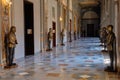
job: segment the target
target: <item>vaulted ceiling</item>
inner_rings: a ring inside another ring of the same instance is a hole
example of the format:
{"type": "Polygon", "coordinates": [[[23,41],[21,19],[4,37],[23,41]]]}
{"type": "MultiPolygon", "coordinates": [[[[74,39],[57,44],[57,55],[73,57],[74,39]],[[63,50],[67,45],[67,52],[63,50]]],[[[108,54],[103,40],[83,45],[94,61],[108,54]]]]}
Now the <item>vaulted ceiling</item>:
{"type": "Polygon", "coordinates": [[[80,6],[83,7],[90,7],[88,6],[92,7],[90,6],[95,6],[99,5],[100,1],[101,0],[82,0],[84,1],[80,1],[80,6]]]}

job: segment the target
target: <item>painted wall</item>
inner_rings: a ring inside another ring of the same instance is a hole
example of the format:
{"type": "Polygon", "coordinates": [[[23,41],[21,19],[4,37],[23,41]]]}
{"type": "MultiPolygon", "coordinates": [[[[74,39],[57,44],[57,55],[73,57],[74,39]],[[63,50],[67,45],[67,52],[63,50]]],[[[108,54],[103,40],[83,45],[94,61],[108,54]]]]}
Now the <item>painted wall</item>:
{"type": "MultiPolygon", "coordinates": [[[[18,41],[18,45],[16,47],[15,54],[15,58],[18,58],[16,59],[24,57],[24,53],[25,55],[24,50],[24,14],[23,10],[24,12],[23,8],[24,10],[23,4],[23,0],[14,0],[13,4],[14,2],[14,10],[13,8],[14,12],[13,10],[14,14],[13,12],[14,16],[13,18],[14,20],[13,25],[15,25],[17,30],[16,34],[18,41]]],[[[40,6],[39,8],[40,4],[39,0],[28,0],[32,2],[33,2],[34,6],[34,42],[35,48],[34,46],[35,53],[39,52],[40,50],[40,6]]]]}
{"type": "Polygon", "coordinates": [[[13,8],[14,12],[14,22],[15,23],[11,24],[16,26],[16,34],[18,42],[18,45],[16,46],[15,53],[15,58],[19,58],[24,57],[24,22],[23,15],[24,17],[23,12],[23,0],[14,0],[14,5],[13,3],[14,7],[14,10],[13,8]]]}

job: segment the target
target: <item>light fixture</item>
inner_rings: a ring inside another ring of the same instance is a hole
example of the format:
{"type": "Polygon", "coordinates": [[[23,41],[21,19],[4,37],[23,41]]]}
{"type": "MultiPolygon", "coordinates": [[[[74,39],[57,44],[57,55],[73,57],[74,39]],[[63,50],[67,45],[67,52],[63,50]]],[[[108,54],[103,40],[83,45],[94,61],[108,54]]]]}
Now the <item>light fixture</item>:
{"type": "Polygon", "coordinates": [[[61,16],[60,19],[61,22],[63,20],[61,16]]]}

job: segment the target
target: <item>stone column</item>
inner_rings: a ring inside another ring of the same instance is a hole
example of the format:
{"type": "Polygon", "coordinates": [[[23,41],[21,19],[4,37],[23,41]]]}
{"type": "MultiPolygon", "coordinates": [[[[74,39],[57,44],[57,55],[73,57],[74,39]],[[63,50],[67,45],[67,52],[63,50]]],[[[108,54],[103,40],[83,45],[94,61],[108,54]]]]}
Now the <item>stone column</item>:
{"type": "Polygon", "coordinates": [[[40,0],[40,12],[41,10],[40,15],[41,15],[40,18],[40,42],[41,44],[40,43],[41,52],[45,51],[44,50],[44,28],[43,30],[44,24],[44,0],[40,0]]]}
{"type": "Polygon", "coordinates": [[[40,1],[40,52],[42,52],[42,18],[41,20],[42,16],[41,17],[42,14],[42,9],[41,11],[42,7],[42,0],[38,0],[40,1]]]}
{"type": "Polygon", "coordinates": [[[40,24],[41,22],[40,27],[41,31],[40,29],[40,36],[41,34],[40,39],[41,43],[40,41],[41,45],[40,43],[41,52],[42,52],[46,51],[47,47],[47,35],[48,21],[48,0],[40,0],[40,12],[41,10],[40,15],[40,24]]]}
{"type": "Polygon", "coordinates": [[[60,2],[60,33],[63,27],[63,20],[62,9],[63,5],[62,7],[62,2],[60,2]]]}
{"type": "MultiPolygon", "coordinates": [[[[48,9],[51,9],[48,7],[48,3],[49,1],[48,0],[44,0],[43,5],[44,3],[43,7],[44,5],[43,10],[44,11],[43,14],[44,12],[43,17],[43,48],[45,51],[48,47],[48,40],[47,35],[48,37],[47,33],[48,35],[48,25],[49,27],[48,22],[48,9]]],[[[51,42],[51,44],[52,44],[52,43],[51,42]]]]}
{"type": "Polygon", "coordinates": [[[67,41],[69,41],[69,20],[70,8],[70,0],[67,0],[67,41]]]}
{"type": "Polygon", "coordinates": [[[15,26],[15,16],[14,12],[15,14],[14,8],[15,8],[14,4],[14,0],[11,0],[12,2],[11,8],[10,19],[11,17],[10,22],[11,26],[15,26]]]}
{"type": "Polygon", "coordinates": [[[58,40],[58,44],[61,44],[61,35],[60,37],[61,29],[61,21],[62,21],[60,13],[60,8],[61,4],[60,6],[60,1],[57,1],[57,18],[58,16],[57,21],[57,34],[58,40]]]}
{"type": "MultiPolygon", "coordinates": [[[[118,68],[119,66],[119,57],[120,59],[119,54],[119,21],[118,23],[119,19],[119,5],[118,0],[114,0],[114,2],[115,8],[114,6],[115,14],[115,27],[116,41],[116,64],[115,68],[118,68]]],[[[119,69],[118,70],[119,72],[119,69]]]]}
{"type": "MultiPolygon", "coordinates": [[[[120,74],[120,41],[118,41],[118,58],[119,56],[118,61],[118,70],[120,74]]],[[[120,32],[120,26],[119,28],[120,24],[120,16],[118,16],[118,34],[116,35],[119,35],[120,34],[119,30],[120,32]]],[[[118,15],[120,15],[120,0],[118,0],[118,15]]],[[[120,40],[120,36],[118,36],[118,40],[120,40]]]]}

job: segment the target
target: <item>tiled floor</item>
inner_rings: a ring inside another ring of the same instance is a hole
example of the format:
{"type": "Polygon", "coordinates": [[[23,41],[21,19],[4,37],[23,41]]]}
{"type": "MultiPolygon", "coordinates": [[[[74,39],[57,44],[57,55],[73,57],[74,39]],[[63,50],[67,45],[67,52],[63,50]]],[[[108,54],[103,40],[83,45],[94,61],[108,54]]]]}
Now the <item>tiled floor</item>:
{"type": "Polygon", "coordinates": [[[65,46],[59,46],[53,49],[53,51],[49,52],[40,53],[35,55],[36,56],[30,56],[23,60],[18,60],[17,63],[19,65],[17,68],[13,68],[8,70],[1,70],[0,73],[0,80],[120,80],[120,76],[116,73],[104,72],[104,66],[105,68],[104,61],[104,57],[101,52],[102,48],[102,47],[98,46],[100,45],[99,40],[98,38],[82,38],[79,40],[75,41],[71,43],[66,43],[65,46]]]}

